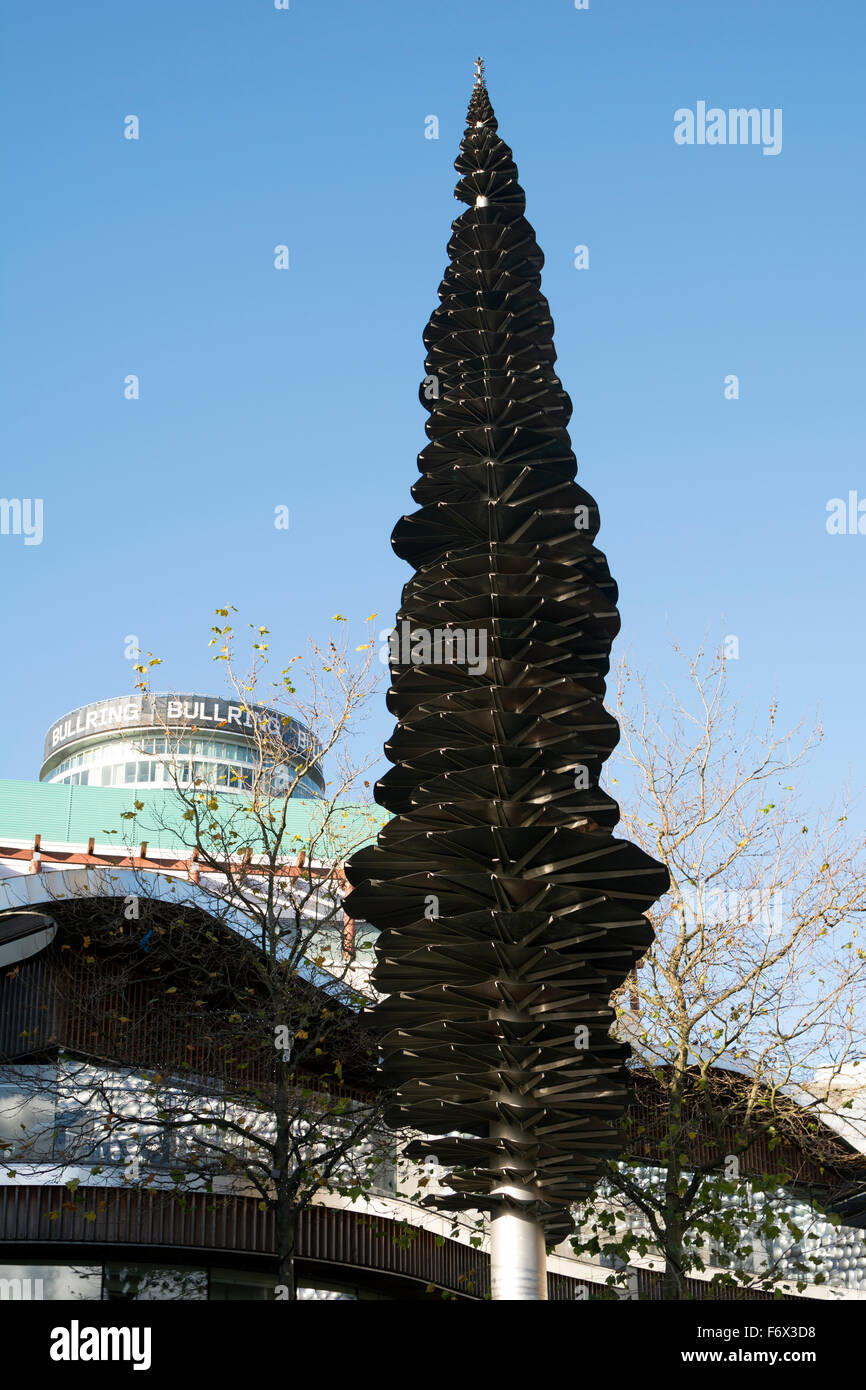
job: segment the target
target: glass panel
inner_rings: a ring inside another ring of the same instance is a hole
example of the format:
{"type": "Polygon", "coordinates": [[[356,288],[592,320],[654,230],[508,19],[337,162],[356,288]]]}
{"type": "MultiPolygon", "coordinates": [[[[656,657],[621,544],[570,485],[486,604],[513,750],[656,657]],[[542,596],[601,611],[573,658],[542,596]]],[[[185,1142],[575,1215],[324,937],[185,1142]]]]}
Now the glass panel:
{"type": "Polygon", "coordinates": [[[170,1301],[175,1300],[190,1301],[207,1300],[207,1271],[203,1268],[164,1266],[153,1264],[128,1264],[112,1263],[105,1266],[103,1285],[103,1299],[107,1301],[170,1301]]]}
{"type": "Polygon", "coordinates": [[[0,1085],[0,1141],[3,1145],[6,1158],[35,1162],[53,1158],[55,1134],[55,1116],[54,1099],[49,1088],[54,1078],[51,1071],[29,1066],[18,1079],[0,1085]],[[45,1076],[46,1093],[39,1093],[40,1079],[45,1076]]]}
{"type": "Polygon", "coordinates": [[[350,1286],[325,1286],[299,1285],[297,1292],[298,1300],[354,1301],[358,1300],[358,1292],[350,1286]]]}
{"type": "Polygon", "coordinates": [[[211,1301],[273,1301],[275,1296],[276,1276],[239,1270],[211,1268],[209,1296],[211,1301]]]}
{"type": "Polygon", "coordinates": [[[44,1265],[27,1263],[23,1264],[0,1264],[0,1299],[44,1300],[99,1300],[101,1296],[102,1270],[100,1265],[44,1265]]]}

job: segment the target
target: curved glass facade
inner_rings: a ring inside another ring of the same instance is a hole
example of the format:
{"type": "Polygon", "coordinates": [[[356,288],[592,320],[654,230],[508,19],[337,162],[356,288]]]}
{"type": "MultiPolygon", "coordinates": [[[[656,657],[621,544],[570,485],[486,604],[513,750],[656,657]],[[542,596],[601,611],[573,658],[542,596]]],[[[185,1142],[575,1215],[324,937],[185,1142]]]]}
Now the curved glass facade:
{"type": "Polygon", "coordinates": [[[256,707],[245,728],[246,710],[224,705],[212,697],[173,701],[157,696],[160,703],[151,710],[115,701],[74,711],[49,733],[40,780],[53,783],[107,787],[145,788],[199,785],[220,792],[248,793],[257,783],[267,794],[290,794],[300,797],[320,797],[325,783],[316,762],[311,759],[314,739],[300,722],[256,707]],[[202,728],[190,724],[193,719],[212,725],[224,714],[233,713],[236,729],[202,728]],[[148,716],[177,720],[158,729],[147,728],[148,716]],[[137,723],[138,728],[100,728],[94,710],[102,715],[102,724],[137,723]],[[263,739],[264,715],[268,719],[268,737],[263,739]]]}

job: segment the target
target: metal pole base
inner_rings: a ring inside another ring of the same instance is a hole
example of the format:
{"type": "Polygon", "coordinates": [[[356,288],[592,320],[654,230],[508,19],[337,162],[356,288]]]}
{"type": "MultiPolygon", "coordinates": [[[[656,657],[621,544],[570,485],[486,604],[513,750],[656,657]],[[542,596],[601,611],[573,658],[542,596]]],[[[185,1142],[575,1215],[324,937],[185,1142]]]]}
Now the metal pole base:
{"type": "Polygon", "coordinates": [[[547,1300],[546,1255],[543,1228],[533,1216],[513,1210],[506,1209],[492,1217],[490,1224],[491,1262],[491,1295],[493,1300],[547,1300]]]}

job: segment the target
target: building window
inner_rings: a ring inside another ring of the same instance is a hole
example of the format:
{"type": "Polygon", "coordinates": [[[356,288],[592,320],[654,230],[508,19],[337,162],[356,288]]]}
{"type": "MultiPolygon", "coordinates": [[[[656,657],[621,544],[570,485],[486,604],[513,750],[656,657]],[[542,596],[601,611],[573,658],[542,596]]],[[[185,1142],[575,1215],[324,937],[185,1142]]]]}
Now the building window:
{"type": "Polygon", "coordinates": [[[28,1264],[0,1264],[0,1298],[7,1299],[67,1301],[71,1300],[97,1301],[101,1298],[102,1270],[101,1265],[46,1265],[28,1264]]]}
{"type": "Polygon", "coordinates": [[[205,1301],[208,1295],[208,1277],[206,1268],[164,1266],[155,1264],[134,1264],[112,1263],[105,1265],[102,1292],[103,1300],[111,1301],[205,1301]]]}

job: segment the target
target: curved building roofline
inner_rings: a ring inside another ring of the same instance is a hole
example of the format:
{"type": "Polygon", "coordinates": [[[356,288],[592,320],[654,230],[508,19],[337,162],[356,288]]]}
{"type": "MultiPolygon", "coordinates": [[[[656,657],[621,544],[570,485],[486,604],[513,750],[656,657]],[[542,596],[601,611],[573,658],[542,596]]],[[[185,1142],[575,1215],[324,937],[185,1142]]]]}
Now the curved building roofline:
{"type": "Polygon", "coordinates": [[[191,730],[233,736],[250,742],[259,721],[291,751],[319,756],[320,745],[306,724],[295,716],[269,705],[196,692],[139,692],[94,701],[74,708],[53,722],[46,733],[43,751],[42,770],[63,751],[84,741],[113,740],[137,729],[191,730]]]}
{"type": "MultiPolygon", "coordinates": [[[[16,936],[20,925],[20,914],[33,912],[33,933],[45,930],[45,917],[50,918],[52,906],[72,900],[81,902],[96,898],[145,898],[149,901],[168,903],[174,907],[192,907],[227,926],[246,943],[256,943],[261,930],[252,919],[216,893],[179,875],[163,871],[143,875],[139,870],[119,867],[77,867],[42,875],[18,875],[0,880],[0,926],[6,913],[15,918],[16,936]],[[146,892],[142,889],[146,877],[146,892]]],[[[298,967],[298,974],[325,991],[345,993],[345,986],[329,972],[308,961],[298,967]]]]}

